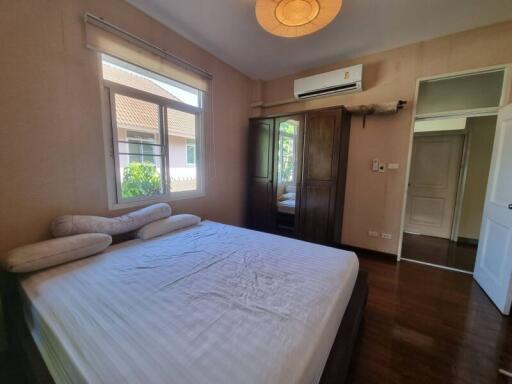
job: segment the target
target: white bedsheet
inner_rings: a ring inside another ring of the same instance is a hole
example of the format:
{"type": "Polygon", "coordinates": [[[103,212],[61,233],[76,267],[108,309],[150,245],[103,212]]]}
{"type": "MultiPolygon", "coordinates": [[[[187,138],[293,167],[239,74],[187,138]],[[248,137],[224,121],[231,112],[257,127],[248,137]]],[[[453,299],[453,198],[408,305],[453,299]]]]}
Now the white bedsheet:
{"type": "Polygon", "coordinates": [[[22,281],[27,322],[34,338],[56,383],[189,383],[286,384],[318,382],[355,283],[359,263],[354,253],[211,222],[202,222],[197,226],[147,241],[135,240],[111,247],[103,254],[33,274],[22,281]]]}
{"type": "Polygon", "coordinates": [[[295,203],[296,203],[294,199],[287,199],[289,200],[278,201],[277,206],[277,208],[278,212],[290,214],[294,215],[295,213],[295,203]]]}

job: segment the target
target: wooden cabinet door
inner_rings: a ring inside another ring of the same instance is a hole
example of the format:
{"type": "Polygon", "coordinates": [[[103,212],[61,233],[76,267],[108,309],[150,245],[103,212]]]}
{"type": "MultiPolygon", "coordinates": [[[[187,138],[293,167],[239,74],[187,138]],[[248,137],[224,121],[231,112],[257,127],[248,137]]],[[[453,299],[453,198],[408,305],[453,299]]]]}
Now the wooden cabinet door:
{"type": "Polygon", "coordinates": [[[303,172],[301,188],[300,213],[300,237],[305,240],[320,243],[329,243],[338,242],[341,237],[341,225],[343,206],[345,181],[346,159],[348,148],[348,134],[349,126],[342,123],[342,109],[330,109],[319,111],[309,112],[306,116],[306,122],[304,136],[303,172]]]}
{"type": "Polygon", "coordinates": [[[248,226],[253,229],[260,230],[269,230],[273,214],[272,206],[273,184],[273,158],[274,136],[274,119],[259,119],[257,120],[252,120],[249,129],[248,171],[249,175],[248,186],[248,226]]]}

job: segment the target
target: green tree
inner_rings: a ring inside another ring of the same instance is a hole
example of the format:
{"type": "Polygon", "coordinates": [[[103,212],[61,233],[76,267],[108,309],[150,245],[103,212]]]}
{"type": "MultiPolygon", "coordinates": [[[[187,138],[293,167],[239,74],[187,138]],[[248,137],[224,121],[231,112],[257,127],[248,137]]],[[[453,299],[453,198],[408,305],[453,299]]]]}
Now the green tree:
{"type": "Polygon", "coordinates": [[[150,196],[162,193],[161,178],[154,164],[150,162],[131,162],[124,168],[123,175],[122,192],[123,198],[128,198],[144,196],[150,196]]]}

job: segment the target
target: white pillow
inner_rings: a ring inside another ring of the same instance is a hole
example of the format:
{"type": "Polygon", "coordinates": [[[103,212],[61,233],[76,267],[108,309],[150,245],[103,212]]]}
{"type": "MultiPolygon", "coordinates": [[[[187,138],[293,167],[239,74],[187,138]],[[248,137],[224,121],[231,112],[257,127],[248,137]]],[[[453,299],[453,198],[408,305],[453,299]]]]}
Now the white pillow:
{"type": "Polygon", "coordinates": [[[118,217],[110,218],[95,216],[73,215],[67,215],[56,218],[51,225],[51,231],[54,237],[60,237],[88,233],[102,233],[111,235],[115,235],[132,231],[142,227],[144,225],[157,220],[170,216],[172,212],[170,206],[165,203],[158,203],[129,213],[118,217]]]}
{"type": "Polygon", "coordinates": [[[280,196],[279,200],[281,201],[288,200],[295,200],[296,198],[296,193],[288,192],[290,193],[286,193],[280,196]]]}
{"type": "Polygon", "coordinates": [[[178,215],[174,215],[161,220],[156,221],[148,224],[144,226],[138,230],[136,236],[141,239],[145,240],[178,230],[184,228],[198,224],[201,220],[201,218],[197,216],[190,214],[180,214],[178,215]]]}
{"type": "Polygon", "coordinates": [[[96,254],[107,248],[112,242],[111,235],[92,233],[66,237],[44,241],[20,247],[8,252],[0,258],[0,265],[8,272],[20,273],[36,271],[42,269],[54,266],[96,254]]]}

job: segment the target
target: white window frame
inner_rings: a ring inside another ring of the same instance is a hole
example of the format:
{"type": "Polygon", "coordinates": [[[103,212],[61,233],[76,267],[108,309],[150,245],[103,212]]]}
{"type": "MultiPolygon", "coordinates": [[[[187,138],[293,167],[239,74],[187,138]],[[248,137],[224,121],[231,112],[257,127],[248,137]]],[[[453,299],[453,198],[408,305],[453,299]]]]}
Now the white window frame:
{"type": "MultiPolygon", "coordinates": [[[[165,202],[197,198],[205,196],[204,169],[204,92],[199,93],[200,100],[199,107],[166,98],[120,84],[106,80],[101,76],[104,129],[104,137],[106,161],[109,210],[114,210],[147,205],[148,203],[165,202]],[[164,193],[160,195],[139,197],[127,199],[122,199],[120,175],[118,171],[119,165],[119,154],[117,142],[117,125],[115,117],[115,93],[159,105],[163,151],[162,158],[162,173],[164,193]],[[190,191],[170,192],[170,176],[169,171],[170,167],[167,118],[167,108],[169,108],[196,115],[196,177],[197,189],[190,191]]],[[[102,69],[101,55],[98,62],[102,69]]]]}

